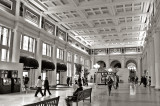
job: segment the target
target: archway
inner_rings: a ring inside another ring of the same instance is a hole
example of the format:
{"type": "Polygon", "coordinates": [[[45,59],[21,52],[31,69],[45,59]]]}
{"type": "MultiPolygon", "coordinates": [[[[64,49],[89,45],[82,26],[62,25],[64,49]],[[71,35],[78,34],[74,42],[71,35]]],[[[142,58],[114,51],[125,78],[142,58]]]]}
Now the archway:
{"type": "Polygon", "coordinates": [[[97,62],[100,66],[100,68],[105,68],[106,67],[106,63],[103,61],[101,60],[97,62]]]}
{"type": "Polygon", "coordinates": [[[115,60],[111,62],[110,67],[115,68],[121,68],[121,63],[117,60],[115,60]]]}
{"type": "Polygon", "coordinates": [[[137,69],[137,64],[135,60],[128,60],[126,63],[125,68],[128,68],[128,64],[132,63],[136,65],[135,66],[137,69]]]}
{"type": "Polygon", "coordinates": [[[137,68],[137,64],[135,60],[128,60],[126,63],[126,67],[129,71],[129,81],[131,82],[135,82],[136,74],[137,68]]]}

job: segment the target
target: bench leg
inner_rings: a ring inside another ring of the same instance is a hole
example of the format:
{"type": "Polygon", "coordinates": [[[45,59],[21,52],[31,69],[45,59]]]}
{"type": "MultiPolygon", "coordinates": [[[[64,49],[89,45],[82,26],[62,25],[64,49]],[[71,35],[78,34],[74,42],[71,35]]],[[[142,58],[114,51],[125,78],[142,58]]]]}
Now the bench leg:
{"type": "Polygon", "coordinates": [[[90,104],[91,102],[91,95],[90,97],[90,104]]]}
{"type": "Polygon", "coordinates": [[[76,106],[78,106],[78,102],[76,102],[76,106]]]}

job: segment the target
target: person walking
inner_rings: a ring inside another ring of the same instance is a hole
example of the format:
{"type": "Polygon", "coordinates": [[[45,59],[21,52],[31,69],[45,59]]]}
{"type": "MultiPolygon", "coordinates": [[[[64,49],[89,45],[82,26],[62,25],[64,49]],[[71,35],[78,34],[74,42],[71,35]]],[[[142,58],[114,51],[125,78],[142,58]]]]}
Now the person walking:
{"type": "Polygon", "coordinates": [[[37,90],[35,94],[35,97],[37,97],[37,94],[40,92],[42,96],[44,96],[42,92],[42,83],[41,76],[39,76],[36,84],[37,90]]]}
{"type": "Polygon", "coordinates": [[[116,89],[118,89],[119,85],[119,77],[120,76],[116,75],[116,89]]]}
{"type": "Polygon", "coordinates": [[[113,83],[113,81],[110,75],[108,78],[108,79],[107,83],[108,81],[108,86],[109,96],[110,96],[113,83]]]}
{"type": "Polygon", "coordinates": [[[50,96],[51,94],[49,88],[49,84],[48,79],[46,76],[44,83],[44,96],[46,96],[46,89],[48,92],[50,96]]]}

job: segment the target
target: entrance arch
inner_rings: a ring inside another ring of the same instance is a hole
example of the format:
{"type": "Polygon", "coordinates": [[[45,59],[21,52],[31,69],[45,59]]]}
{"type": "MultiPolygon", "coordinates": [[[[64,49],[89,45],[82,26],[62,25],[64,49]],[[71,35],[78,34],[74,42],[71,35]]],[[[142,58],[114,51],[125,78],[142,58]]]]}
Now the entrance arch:
{"type": "Polygon", "coordinates": [[[135,60],[131,59],[132,60],[128,60],[125,65],[125,68],[128,68],[128,65],[132,63],[135,64],[135,65],[137,69],[137,64],[135,60]]]}
{"type": "Polygon", "coordinates": [[[115,60],[111,62],[110,67],[117,68],[121,68],[121,64],[120,61],[116,60],[115,60]]]}
{"type": "Polygon", "coordinates": [[[103,61],[101,60],[96,62],[100,65],[100,68],[105,68],[106,67],[106,63],[103,61]]]}
{"type": "Polygon", "coordinates": [[[136,61],[134,60],[128,60],[126,63],[125,67],[129,70],[129,81],[134,82],[136,77],[137,65],[136,61]]]}

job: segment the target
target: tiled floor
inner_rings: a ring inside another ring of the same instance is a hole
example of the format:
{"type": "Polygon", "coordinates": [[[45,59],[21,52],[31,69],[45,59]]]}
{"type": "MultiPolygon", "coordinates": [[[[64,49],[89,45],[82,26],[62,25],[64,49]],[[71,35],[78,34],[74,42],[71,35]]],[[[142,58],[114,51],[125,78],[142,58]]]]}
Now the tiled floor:
{"type": "MultiPolygon", "coordinates": [[[[103,85],[101,85],[97,87],[93,84],[89,84],[91,85],[89,86],[93,88],[92,95],[92,101],[90,104],[88,100],[87,100],[83,102],[79,102],[79,106],[160,106],[160,91],[157,91],[152,88],[149,87],[145,88],[141,85],[142,86],[132,86],[129,84],[120,84],[120,86],[118,90],[112,89],[112,93],[111,96],[108,96],[108,91],[107,86],[103,85]]],[[[66,106],[65,103],[64,99],[67,95],[71,95],[73,91],[72,88],[62,88],[55,90],[51,90],[52,94],[52,96],[47,96],[42,98],[40,94],[38,96],[40,97],[34,97],[34,92],[36,91],[31,91],[28,93],[27,94],[23,93],[3,94],[0,94],[0,106],[21,106],[24,104],[30,103],[57,96],[60,96],[59,106],[66,106]]],[[[75,102],[74,104],[73,102],[73,106],[76,106],[75,102]]]]}

